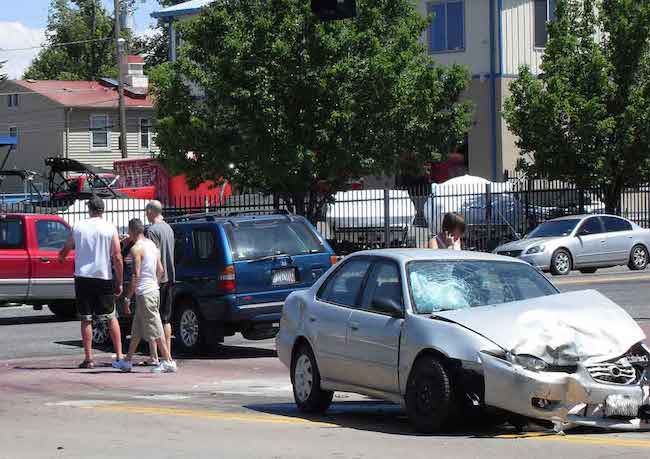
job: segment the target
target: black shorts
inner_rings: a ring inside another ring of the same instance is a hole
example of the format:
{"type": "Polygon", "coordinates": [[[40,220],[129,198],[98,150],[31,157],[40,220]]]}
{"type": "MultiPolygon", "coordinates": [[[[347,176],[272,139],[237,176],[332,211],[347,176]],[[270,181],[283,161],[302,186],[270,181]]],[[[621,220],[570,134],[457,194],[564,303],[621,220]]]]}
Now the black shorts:
{"type": "Polygon", "coordinates": [[[77,311],[80,320],[89,321],[94,318],[101,319],[109,319],[115,317],[115,298],[113,281],[93,278],[75,277],[75,287],[77,311]]]}
{"type": "Polygon", "coordinates": [[[160,284],[160,304],[159,309],[161,320],[163,324],[167,324],[171,323],[172,316],[172,312],[173,294],[174,288],[173,283],[169,282],[160,284]]]}

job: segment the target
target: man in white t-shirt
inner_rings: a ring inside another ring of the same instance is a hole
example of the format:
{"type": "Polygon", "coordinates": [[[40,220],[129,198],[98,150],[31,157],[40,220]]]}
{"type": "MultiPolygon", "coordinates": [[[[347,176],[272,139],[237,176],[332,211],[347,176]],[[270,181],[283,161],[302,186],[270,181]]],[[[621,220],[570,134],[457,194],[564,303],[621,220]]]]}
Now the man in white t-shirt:
{"type": "Polygon", "coordinates": [[[123,264],[118,234],[114,225],[103,219],[104,203],[100,197],[94,196],[87,202],[90,218],[75,224],[72,233],[59,254],[61,264],[71,250],[75,250],[75,288],[77,309],[81,324],[81,333],[85,357],[79,368],[95,368],[92,349],[92,319],[108,320],[108,327],[117,359],[113,364],[113,368],[119,368],[119,362],[123,359],[120,329],[115,314],[115,297],[122,294],[123,272],[123,264]],[[112,267],[115,272],[115,280],[113,274],[112,267]]]}

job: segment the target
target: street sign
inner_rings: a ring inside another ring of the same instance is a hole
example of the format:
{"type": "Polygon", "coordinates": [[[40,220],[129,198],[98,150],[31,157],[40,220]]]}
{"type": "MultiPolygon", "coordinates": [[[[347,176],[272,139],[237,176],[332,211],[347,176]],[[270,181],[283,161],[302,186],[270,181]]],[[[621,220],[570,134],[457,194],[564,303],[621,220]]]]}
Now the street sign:
{"type": "Polygon", "coordinates": [[[356,16],[356,0],[311,0],[311,8],[313,13],[318,16],[321,21],[328,21],[352,18],[356,16]]]}

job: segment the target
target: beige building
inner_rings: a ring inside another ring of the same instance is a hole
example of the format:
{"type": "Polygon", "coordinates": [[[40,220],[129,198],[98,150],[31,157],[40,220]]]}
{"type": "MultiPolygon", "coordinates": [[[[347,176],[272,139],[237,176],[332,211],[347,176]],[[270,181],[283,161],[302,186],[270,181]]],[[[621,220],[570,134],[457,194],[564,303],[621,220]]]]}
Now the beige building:
{"type": "MultiPolygon", "coordinates": [[[[71,158],[96,167],[112,169],[114,160],[121,159],[118,106],[116,84],[113,80],[106,79],[98,81],[45,81],[23,80],[7,81],[0,86],[0,135],[16,136],[19,142],[5,164],[5,169],[22,169],[33,170],[45,176],[47,172],[43,159],[50,156],[71,158]]],[[[127,82],[138,86],[127,85],[125,93],[127,120],[127,148],[129,158],[147,158],[157,151],[153,137],[154,112],[152,102],[146,90],[146,78],[142,78],[141,72],[142,66],[141,59],[129,56],[129,66],[135,74],[127,78],[127,82]]],[[[8,178],[3,184],[2,192],[19,192],[23,190],[22,184],[8,178]]]]}

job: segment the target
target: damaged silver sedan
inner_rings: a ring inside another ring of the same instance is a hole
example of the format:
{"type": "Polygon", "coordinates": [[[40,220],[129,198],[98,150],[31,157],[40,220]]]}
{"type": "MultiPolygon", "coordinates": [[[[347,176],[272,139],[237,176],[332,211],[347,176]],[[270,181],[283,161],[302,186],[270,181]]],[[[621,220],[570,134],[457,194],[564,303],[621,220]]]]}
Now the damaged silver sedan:
{"type": "Polygon", "coordinates": [[[334,391],[352,392],[399,403],[404,407],[413,426],[421,432],[433,432],[472,418],[497,415],[517,426],[527,420],[550,424],[559,432],[578,425],[616,429],[635,430],[650,429],[650,352],[641,329],[625,311],[594,290],[562,294],[541,274],[526,263],[504,257],[479,253],[401,249],[359,252],[329,270],[312,288],[291,294],[285,303],[277,341],[278,356],[289,369],[297,407],[304,412],[324,412],[330,405],[334,391]]]}

